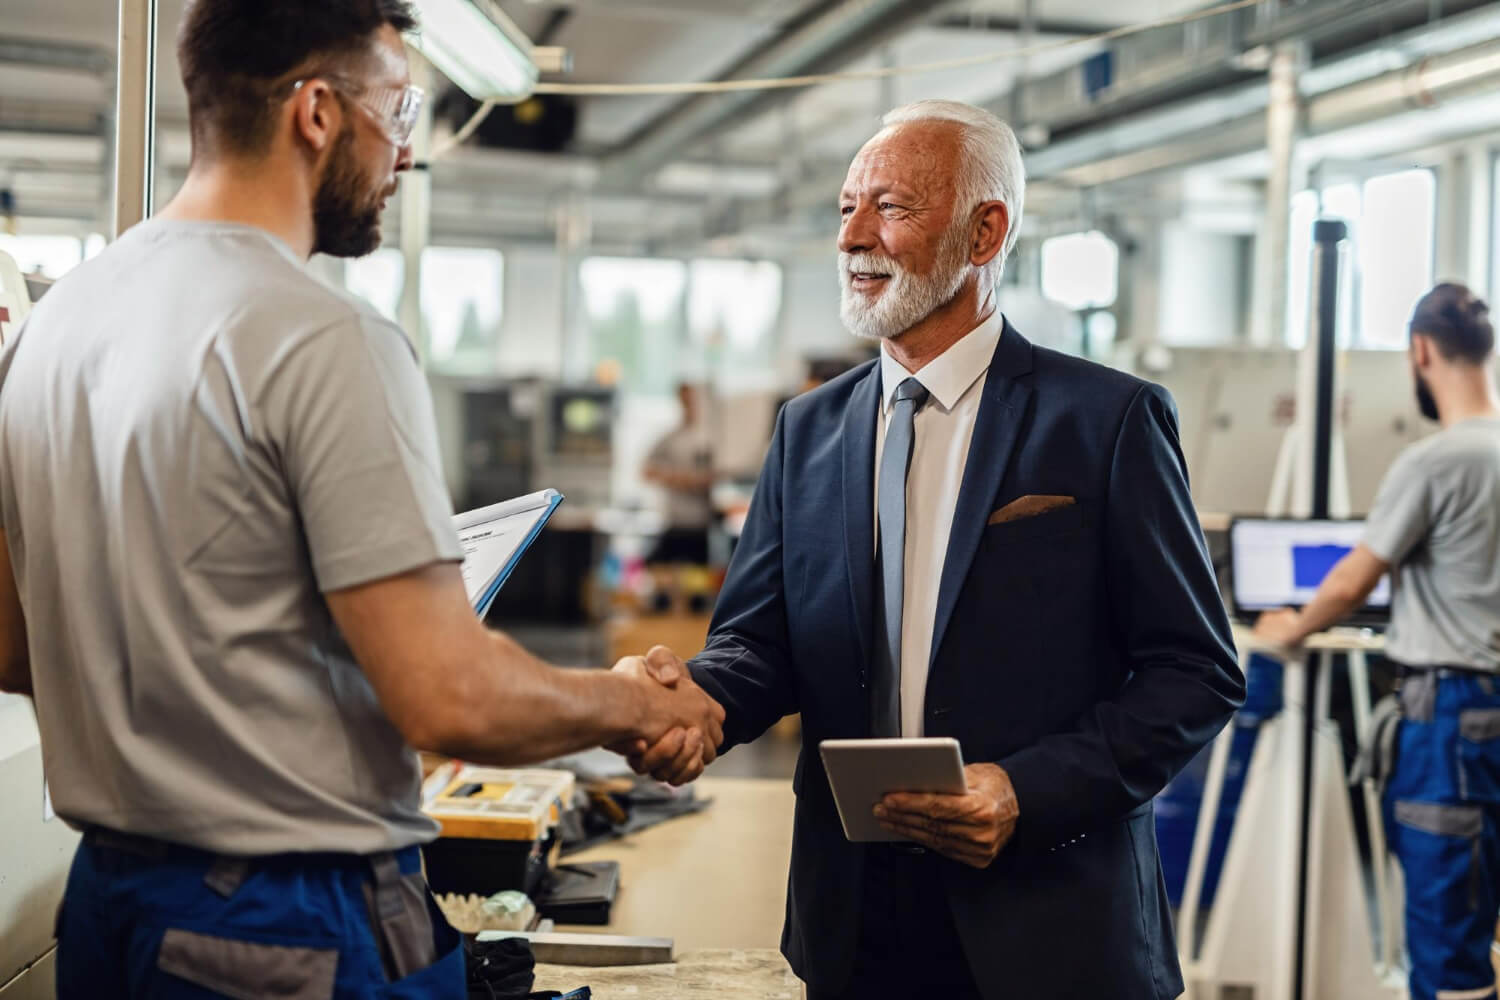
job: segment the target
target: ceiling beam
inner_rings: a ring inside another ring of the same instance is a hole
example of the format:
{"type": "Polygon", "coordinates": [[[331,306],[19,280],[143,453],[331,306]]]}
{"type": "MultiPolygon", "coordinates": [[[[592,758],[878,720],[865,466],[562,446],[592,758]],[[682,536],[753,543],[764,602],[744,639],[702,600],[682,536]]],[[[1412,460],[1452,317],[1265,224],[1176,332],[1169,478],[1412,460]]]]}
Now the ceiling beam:
{"type": "MultiPolygon", "coordinates": [[[[778,37],[727,74],[724,79],[790,76],[823,72],[848,64],[885,42],[948,8],[955,0],[844,0],[823,8],[809,20],[778,37]]],[[[780,90],[768,92],[747,91],[690,97],[675,106],[605,158],[605,183],[633,188],[668,161],[682,156],[689,146],[703,142],[722,129],[744,121],[791,98],[800,91],[780,90]]]]}
{"type": "MultiPolygon", "coordinates": [[[[1020,34],[1028,28],[1021,17],[994,15],[975,15],[953,14],[934,21],[934,26],[945,29],[1020,34]]],[[[1097,35],[1121,28],[1120,22],[1089,21],[1074,19],[1042,18],[1030,29],[1039,34],[1077,36],[1097,35]]]]}
{"type": "Polygon", "coordinates": [[[101,75],[112,74],[114,67],[114,54],[106,50],[90,46],[64,43],[14,36],[0,35],[0,64],[15,65],[101,75]]]}
{"type": "Polygon", "coordinates": [[[757,16],[732,7],[724,8],[709,0],[696,5],[642,2],[638,0],[561,0],[548,5],[555,10],[605,13],[613,17],[680,24],[693,22],[708,23],[727,23],[774,26],[785,21],[786,17],[773,10],[768,16],[757,16]]]}
{"type": "Polygon", "coordinates": [[[536,34],[532,40],[534,46],[541,47],[554,45],[559,33],[563,28],[573,17],[573,9],[565,6],[554,9],[549,15],[545,23],[536,34]]]}

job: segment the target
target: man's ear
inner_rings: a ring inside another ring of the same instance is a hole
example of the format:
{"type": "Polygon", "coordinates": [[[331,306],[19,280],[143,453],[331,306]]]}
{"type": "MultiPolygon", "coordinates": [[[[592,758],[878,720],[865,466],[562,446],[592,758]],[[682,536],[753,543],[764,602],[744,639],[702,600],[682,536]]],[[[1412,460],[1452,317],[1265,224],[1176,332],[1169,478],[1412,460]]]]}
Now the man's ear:
{"type": "Polygon", "coordinates": [[[1010,223],[1008,211],[1003,202],[991,201],[982,204],[977,211],[970,251],[970,262],[976,266],[982,266],[990,262],[1003,248],[1009,233],[1010,223]]]}
{"type": "Polygon", "coordinates": [[[1431,339],[1424,334],[1414,333],[1411,338],[1410,356],[1414,366],[1419,370],[1424,370],[1432,364],[1434,349],[1431,339]]]}
{"type": "Polygon", "coordinates": [[[291,101],[292,124],[296,138],[316,156],[321,156],[335,141],[341,128],[344,110],[331,86],[323,80],[314,78],[305,83],[291,101]]]}

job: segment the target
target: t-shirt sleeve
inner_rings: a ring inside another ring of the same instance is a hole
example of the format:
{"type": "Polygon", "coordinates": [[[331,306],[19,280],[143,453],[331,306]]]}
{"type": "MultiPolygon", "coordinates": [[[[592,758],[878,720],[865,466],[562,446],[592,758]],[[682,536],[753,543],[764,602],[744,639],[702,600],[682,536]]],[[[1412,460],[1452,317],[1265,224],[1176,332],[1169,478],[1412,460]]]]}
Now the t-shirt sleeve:
{"type": "Polygon", "coordinates": [[[444,480],[431,397],[412,348],[399,329],[384,321],[358,314],[314,334],[296,346],[277,367],[262,396],[261,406],[297,506],[320,589],[326,592],[392,576],[438,562],[460,560],[462,554],[452,519],[453,511],[444,480]]]}
{"type": "Polygon", "coordinates": [[[1430,476],[1424,471],[1417,455],[1409,452],[1397,459],[1385,476],[1366,524],[1364,543],[1375,555],[1388,564],[1399,564],[1426,537],[1431,524],[1432,509],[1430,476]]]}

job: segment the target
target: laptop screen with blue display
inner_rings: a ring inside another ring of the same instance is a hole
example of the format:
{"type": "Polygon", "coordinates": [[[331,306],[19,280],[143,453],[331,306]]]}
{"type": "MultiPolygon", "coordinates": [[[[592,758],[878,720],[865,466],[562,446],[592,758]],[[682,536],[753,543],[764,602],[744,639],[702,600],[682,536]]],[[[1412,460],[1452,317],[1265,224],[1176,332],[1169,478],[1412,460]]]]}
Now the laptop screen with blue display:
{"type": "MultiPolygon", "coordinates": [[[[1362,540],[1365,524],[1357,520],[1294,520],[1246,518],[1233,521],[1230,532],[1232,598],[1237,612],[1248,613],[1283,607],[1301,607],[1310,602],[1320,584],[1339,561],[1362,540]]],[[[1361,613],[1376,616],[1388,613],[1392,591],[1389,577],[1382,578],[1361,613]]]]}

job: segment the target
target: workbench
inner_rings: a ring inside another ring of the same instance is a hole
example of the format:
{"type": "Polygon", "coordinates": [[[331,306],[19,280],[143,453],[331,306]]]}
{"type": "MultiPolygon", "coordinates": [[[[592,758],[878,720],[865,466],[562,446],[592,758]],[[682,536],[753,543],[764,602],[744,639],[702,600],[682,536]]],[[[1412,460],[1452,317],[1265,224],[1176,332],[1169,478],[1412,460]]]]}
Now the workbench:
{"type": "Polygon", "coordinates": [[[783,922],[794,800],[789,780],[705,777],[696,784],[697,794],[713,799],[713,805],[703,812],[674,819],[619,840],[610,841],[567,857],[567,864],[611,860],[621,863],[621,888],[608,926],[558,926],[557,930],[674,938],[679,953],[707,949],[778,949],[783,922]]]}
{"type": "Polygon", "coordinates": [[[802,1000],[803,987],[778,951],[770,949],[744,950],[716,949],[682,953],[675,964],[608,968],[589,968],[537,965],[535,989],[567,991],[586,985],[592,990],[593,1000],[802,1000]]]}
{"type": "Polygon", "coordinates": [[[622,968],[584,968],[538,965],[536,989],[568,990],[588,984],[597,1000],[649,998],[653,1000],[800,1000],[802,987],[779,953],[790,850],[794,799],[789,781],[706,777],[696,785],[698,794],[714,799],[713,807],[567,857],[569,863],[612,860],[621,864],[621,889],[607,926],[558,926],[558,931],[674,938],[677,958],[676,964],[622,968]]]}

